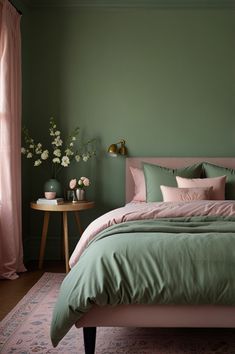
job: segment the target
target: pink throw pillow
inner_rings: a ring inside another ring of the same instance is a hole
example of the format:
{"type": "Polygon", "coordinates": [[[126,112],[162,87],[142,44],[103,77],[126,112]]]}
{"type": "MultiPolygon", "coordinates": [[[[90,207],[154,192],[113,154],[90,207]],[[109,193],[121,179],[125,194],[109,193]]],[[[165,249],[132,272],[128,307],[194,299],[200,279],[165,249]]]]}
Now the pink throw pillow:
{"type": "Polygon", "coordinates": [[[182,201],[187,202],[199,200],[209,200],[211,196],[212,187],[208,188],[181,188],[165,186],[161,185],[160,187],[162,192],[164,202],[177,202],[182,201]]]}
{"type": "Polygon", "coordinates": [[[133,201],[146,202],[146,191],[145,178],[143,170],[138,168],[130,167],[130,168],[133,178],[135,186],[135,194],[133,198],[133,201]]]}
{"type": "Polygon", "coordinates": [[[225,198],[225,190],[226,176],[222,176],[210,178],[200,178],[190,179],[177,176],[176,175],[176,179],[178,187],[183,188],[207,187],[213,187],[213,189],[211,193],[211,199],[216,200],[224,200],[225,198]]]}

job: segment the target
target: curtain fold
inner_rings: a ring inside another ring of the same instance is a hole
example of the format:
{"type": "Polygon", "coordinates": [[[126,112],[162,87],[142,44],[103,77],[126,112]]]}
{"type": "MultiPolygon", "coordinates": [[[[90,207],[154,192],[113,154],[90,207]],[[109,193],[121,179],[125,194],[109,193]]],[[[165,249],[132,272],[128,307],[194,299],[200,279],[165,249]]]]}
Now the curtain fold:
{"type": "Polygon", "coordinates": [[[23,262],[22,229],[21,200],[21,45],[20,22],[21,17],[14,7],[6,0],[1,0],[0,5],[0,154],[1,158],[0,163],[0,278],[10,279],[14,279],[18,278],[18,273],[26,271],[23,262]]]}

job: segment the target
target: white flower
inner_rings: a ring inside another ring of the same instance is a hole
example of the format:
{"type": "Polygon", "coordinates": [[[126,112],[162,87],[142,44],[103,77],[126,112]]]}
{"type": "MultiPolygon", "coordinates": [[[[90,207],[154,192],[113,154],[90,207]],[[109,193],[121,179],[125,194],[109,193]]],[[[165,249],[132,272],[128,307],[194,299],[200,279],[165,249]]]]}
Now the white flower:
{"type": "Polygon", "coordinates": [[[79,185],[83,185],[83,181],[80,179],[78,182],[79,185]]]}
{"type": "Polygon", "coordinates": [[[42,152],[42,144],[40,143],[38,143],[35,148],[35,153],[37,154],[41,154],[42,152]]]}
{"type": "Polygon", "coordinates": [[[48,159],[49,155],[49,151],[48,150],[44,150],[41,155],[41,159],[44,160],[48,159]]]}
{"type": "Polygon", "coordinates": [[[69,145],[72,147],[74,144],[72,141],[69,145]]]}
{"type": "Polygon", "coordinates": [[[38,166],[43,162],[39,159],[34,162],[34,166],[38,166]]]}
{"type": "Polygon", "coordinates": [[[65,151],[66,155],[68,156],[72,156],[74,154],[71,149],[67,148],[65,151]]]}
{"type": "Polygon", "coordinates": [[[65,167],[66,167],[70,164],[70,160],[69,160],[68,156],[63,156],[62,159],[61,165],[65,167]]]}
{"type": "Polygon", "coordinates": [[[76,141],[76,137],[74,135],[72,138],[72,141],[76,141]]]}
{"type": "Polygon", "coordinates": [[[34,147],[34,144],[30,144],[29,147],[31,149],[35,148],[34,147]]]}
{"type": "Polygon", "coordinates": [[[83,155],[83,161],[86,162],[88,161],[89,157],[88,155],[83,155]]]}
{"type": "Polygon", "coordinates": [[[57,136],[52,143],[54,145],[58,147],[58,146],[62,146],[63,142],[61,138],[60,140],[60,136],[57,136]]]}
{"type": "Polygon", "coordinates": [[[56,130],[54,134],[57,136],[61,135],[60,134],[60,131],[58,129],[57,132],[56,130]]]}
{"type": "Polygon", "coordinates": [[[42,150],[37,148],[35,150],[36,155],[37,154],[41,154],[42,152],[42,150]]]}
{"type": "Polygon", "coordinates": [[[80,155],[76,155],[75,158],[77,162],[79,162],[81,158],[81,156],[80,155]]]}
{"type": "Polygon", "coordinates": [[[55,135],[53,131],[50,131],[50,136],[54,136],[55,135]]]}
{"type": "Polygon", "coordinates": [[[61,139],[58,139],[55,145],[58,147],[63,145],[61,144],[63,143],[61,139]]]}
{"type": "Polygon", "coordinates": [[[61,155],[61,150],[59,149],[55,149],[53,152],[54,155],[58,157],[62,156],[61,155]]]}
{"type": "Polygon", "coordinates": [[[26,157],[28,158],[32,158],[33,156],[34,155],[30,152],[28,152],[26,157]]]}
{"type": "Polygon", "coordinates": [[[53,158],[52,162],[55,163],[56,163],[60,164],[60,160],[57,156],[56,158],[53,158]]]}
{"type": "Polygon", "coordinates": [[[26,154],[27,150],[23,147],[21,149],[21,153],[24,154],[26,154]]]}

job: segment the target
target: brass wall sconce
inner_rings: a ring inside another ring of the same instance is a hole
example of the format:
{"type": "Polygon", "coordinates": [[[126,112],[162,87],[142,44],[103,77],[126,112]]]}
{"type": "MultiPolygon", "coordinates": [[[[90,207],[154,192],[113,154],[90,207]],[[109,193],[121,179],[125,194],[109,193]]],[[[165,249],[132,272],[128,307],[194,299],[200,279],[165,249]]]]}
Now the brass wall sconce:
{"type": "Polygon", "coordinates": [[[113,144],[110,145],[108,149],[108,154],[111,156],[115,157],[119,154],[123,156],[126,156],[127,154],[127,148],[125,144],[125,140],[121,139],[123,140],[121,140],[117,143],[113,144]],[[119,143],[122,146],[118,147],[119,143]]]}

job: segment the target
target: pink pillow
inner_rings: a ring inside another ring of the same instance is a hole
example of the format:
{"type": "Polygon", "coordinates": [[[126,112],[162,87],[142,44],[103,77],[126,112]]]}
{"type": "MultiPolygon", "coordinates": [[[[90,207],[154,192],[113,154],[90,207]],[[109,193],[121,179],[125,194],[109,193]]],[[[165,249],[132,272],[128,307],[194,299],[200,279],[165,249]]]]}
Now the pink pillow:
{"type": "Polygon", "coordinates": [[[210,178],[201,178],[203,179],[198,178],[192,179],[184,178],[177,176],[176,177],[178,187],[183,188],[207,187],[213,187],[213,189],[211,195],[211,199],[216,200],[224,200],[225,198],[225,190],[226,176],[222,176],[210,178]]]}
{"type": "Polygon", "coordinates": [[[165,186],[161,185],[160,187],[162,192],[164,202],[176,202],[181,201],[188,202],[198,200],[209,200],[211,195],[212,187],[208,188],[181,188],[165,186]]]}
{"type": "Polygon", "coordinates": [[[134,201],[146,202],[146,191],[145,178],[143,170],[138,168],[130,167],[131,172],[134,180],[135,188],[135,194],[133,200],[134,201]]]}

